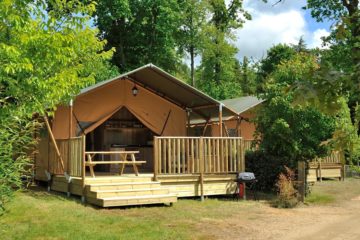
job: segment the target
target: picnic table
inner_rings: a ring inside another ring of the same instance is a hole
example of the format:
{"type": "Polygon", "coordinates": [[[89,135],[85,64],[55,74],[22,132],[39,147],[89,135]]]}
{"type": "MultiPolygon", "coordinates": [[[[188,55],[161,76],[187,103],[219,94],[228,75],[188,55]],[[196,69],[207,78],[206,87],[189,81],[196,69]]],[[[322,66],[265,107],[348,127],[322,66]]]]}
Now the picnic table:
{"type": "Polygon", "coordinates": [[[90,169],[90,173],[92,177],[95,177],[94,169],[94,165],[95,166],[99,164],[120,164],[120,173],[118,174],[122,175],[123,171],[124,171],[125,165],[132,165],[132,166],[137,177],[139,173],[137,165],[143,164],[147,162],[146,161],[142,161],[136,160],[135,155],[139,153],[139,151],[89,151],[85,153],[87,159],[85,162],[85,166],[88,166],[90,169]],[[121,160],[109,161],[93,161],[93,159],[97,154],[104,155],[119,155],[121,160]],[[130,160],[128,160],[128,156],[130,156],[130,160]]]}

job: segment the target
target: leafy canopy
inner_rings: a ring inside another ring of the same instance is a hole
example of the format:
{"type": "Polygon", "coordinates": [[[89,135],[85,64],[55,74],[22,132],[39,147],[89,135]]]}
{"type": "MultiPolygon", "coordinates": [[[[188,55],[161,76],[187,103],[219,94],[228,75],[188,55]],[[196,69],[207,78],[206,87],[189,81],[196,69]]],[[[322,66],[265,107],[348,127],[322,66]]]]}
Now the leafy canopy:
{"type": "Polygon", "coordinates": [[[106,69],[105,61],[112,56],[112,51],[102,51],[105,43],[96,38],[97,31],[88,25],[89,17],[95,9],[94,3],[84,4],[80,1],[58,1],[5,0],[0,2],[0,107],[0,208],[9,199],[14,188],[21,186],[21,178],[29,161],[28,157],[33,143],[33,134],[38,125],[32,114],[37,113],[41,116],[51,113],[59,102],[66,102],[87,85],[94,83],[98,74],[94,69],[106,69]]]}

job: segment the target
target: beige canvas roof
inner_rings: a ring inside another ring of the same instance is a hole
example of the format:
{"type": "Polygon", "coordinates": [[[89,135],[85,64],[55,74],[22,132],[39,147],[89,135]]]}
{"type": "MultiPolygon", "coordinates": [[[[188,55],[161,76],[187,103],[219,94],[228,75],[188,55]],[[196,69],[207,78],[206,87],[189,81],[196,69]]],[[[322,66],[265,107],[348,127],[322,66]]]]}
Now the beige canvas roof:
{"type": "MultiPolygon", "coordinates": [[[[180,80],[156,66],[152,64],[148,64],[129,72],[120,75],[112,79],[101,82],[84,89],[80,93],[80,95],[93,90],[99,87],[109,84],[114,81],[124,78],[131,79],[134,83],[139,85],[166,99],[171,102],[184,109],[191,109],[191,120],[198,119],[210,119],[219,116],[219,105],[222,103],[180,80]]],[[[223,106],[223,116],[228,117],[236,115],[237,112],[226,106],[223,106]]]]}
{"type": "MultiPolygon", "coordinates": [[[[66,139],[71,137],[89,133],[102,124],[114,114],[122,108],[126,108],[147,127],[152,130],[155,134],[163,136],[186,136],[187,114],[187,110],[191,109],[190,117],[193,119],[209,119],[219,115],[219,107],[221,103],[181,81],[153,65],[150,64],[117,77],[113,79],[99,83],[82,90],[80,94],[75,97],[73,101],[73,107],[67,106],[58,106],[54,118],[52,127],[54,135],[56,139],[66,139]],[[135,97],[132,93],[132,89],[135,84],[139,92],[135,97]]],[[[223,107],[223,116],[233,116],[237,114],[227,107],[223,107]]]]}

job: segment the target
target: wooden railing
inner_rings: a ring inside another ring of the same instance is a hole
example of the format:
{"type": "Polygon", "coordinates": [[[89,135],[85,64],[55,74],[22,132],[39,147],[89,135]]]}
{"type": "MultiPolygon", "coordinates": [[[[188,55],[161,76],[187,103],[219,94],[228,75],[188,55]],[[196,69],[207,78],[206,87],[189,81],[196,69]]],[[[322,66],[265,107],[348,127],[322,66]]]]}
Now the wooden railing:
{"type": "Polygon", "coordinates": [[[238,137],[154,137],[154,176],[164,174],[190,174],[213,173],[234,173],[244,171],[245,166],[244,159],[244,146],[242,138],[238,137]]]}
{"type": "Polygon", "coordinates": [[[250,140],[246,139],[248,140],[243,140],[244,144],[244,152],[252,150],[256,150],[257,148],[255,141],[256,140],[250,140]]]}
{"type": "MultiPolygon", "coordinates": [[[[78,177],[81,176],[82,168],[81,166],[82,162],[83,142],[81,137],[76,137],[76,138],[56,140],[60,153],[64,162],[64,169],[69,175],[78,177]]],[[[49,142],[49,167],[50,173],[55,174],[64,174],[64,171],[63,171],[59,161],[57,161],[58,157],[52,142],[49,142]]]]}
{"type": "Polygon", "coordinates": [[[338,151],[332,151],[328,156],[321,158],[317,158],[311,161],[311,163],[315,164],[316,163],[322,163],[337,164],[341,164],[342,162],[342,156],[340,152],[338,151]]]}

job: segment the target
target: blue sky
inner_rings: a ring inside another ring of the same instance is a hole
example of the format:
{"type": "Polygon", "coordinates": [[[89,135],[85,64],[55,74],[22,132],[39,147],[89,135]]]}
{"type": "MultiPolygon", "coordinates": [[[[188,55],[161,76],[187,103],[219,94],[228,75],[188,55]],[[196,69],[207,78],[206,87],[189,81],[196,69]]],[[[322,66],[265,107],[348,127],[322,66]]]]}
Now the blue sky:
{"type": "Polygon", "coordinates": [[[239,50],[237,57],[241,59],[245,56],[258,60],[266,56],[266,51],[272,46],[279,43],[296,44],[302,35],[305,40],[307,45],[312,48],[317,47],[322,47],[321,37],[328,35],[331,24],[329,23],[318,23],[313,19],[311,17],[310,12],[302,9],[302,7],[306,5],[306,0],[285,0],[275,5],[274,4],[278,0],[268,0],[268,3],[265,3],[261,0],[244,0],[244,7],[252,16],[252,20],[245,23],[243,28],[235,31],[234,34],[238,37],[235,43],[239,50]]]}

